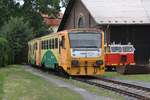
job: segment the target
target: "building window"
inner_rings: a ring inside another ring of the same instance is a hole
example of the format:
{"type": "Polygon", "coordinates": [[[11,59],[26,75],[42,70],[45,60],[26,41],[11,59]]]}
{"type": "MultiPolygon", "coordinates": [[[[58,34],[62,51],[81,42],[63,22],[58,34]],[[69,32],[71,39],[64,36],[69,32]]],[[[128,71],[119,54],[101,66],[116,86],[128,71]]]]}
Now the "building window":
{"type": "Polygon", "coordinates": [[[81,14],[78,20],[78,28],[84,28],[85,26],[84,16],[82,15],[81,14]]]}

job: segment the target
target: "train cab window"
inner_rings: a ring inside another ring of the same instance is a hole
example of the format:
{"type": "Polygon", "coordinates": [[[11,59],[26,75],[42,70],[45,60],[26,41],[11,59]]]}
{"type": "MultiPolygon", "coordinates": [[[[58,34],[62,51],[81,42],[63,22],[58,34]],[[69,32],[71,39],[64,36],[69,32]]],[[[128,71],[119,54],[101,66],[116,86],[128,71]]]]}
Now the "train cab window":
{"type": "Polygon", "coordinates": [[[112,46],[111,48],[111,52],[122,52],[122,47],[120,46],[112,46]]]}
{"type": "Polygon", "coordinates": [[[58,38],[55,38],[55,49],[59,48],[58,47],[58,38]]]}

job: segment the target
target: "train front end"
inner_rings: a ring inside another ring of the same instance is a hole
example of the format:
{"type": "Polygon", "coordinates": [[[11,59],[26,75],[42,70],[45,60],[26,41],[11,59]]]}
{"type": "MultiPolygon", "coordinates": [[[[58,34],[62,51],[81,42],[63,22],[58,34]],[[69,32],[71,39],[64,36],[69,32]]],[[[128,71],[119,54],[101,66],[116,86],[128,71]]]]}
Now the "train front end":
{"type": "Polygon", "coordinates": [[[122,45],[123,52],[122,53],[122,59],[124,57],[126,60],[125,65],[135,65],[134,57],[135,53],[134,55],[135,49],[133,46],[134,45],[129,45],[131,44],[127,45],[122,45]]]}
{"type": "Polygon", "coordinates": [[[68,33],[70,49],[69,51],[70,53],[70,62],[68,68],[67,66],[67,71],[68,71],[70,75],[86,75],[90,76],[97,75],[103,75],[105,70],[104,63],[104,36],[103,32],[99,31],[89,31],[85,30],[87,31],[72,31],[69,33],[68,33]]]}

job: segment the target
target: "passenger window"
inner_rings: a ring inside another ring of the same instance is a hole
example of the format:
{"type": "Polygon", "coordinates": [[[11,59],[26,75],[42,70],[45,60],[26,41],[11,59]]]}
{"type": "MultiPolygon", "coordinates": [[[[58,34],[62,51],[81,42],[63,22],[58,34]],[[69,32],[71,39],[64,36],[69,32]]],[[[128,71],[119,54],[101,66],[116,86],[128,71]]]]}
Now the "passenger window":
{"type": "Polygon", "coordinates": [[[51,49],[51,40],[49,40],[49,49],[51,49]]]}
{"type": "Polygon", "coordinates": [[[62,36],[62,41],[61,42],[62,48],[65,48],[65,38],[66,37],[62,36]]]}
{"type": "Polygon", "coordinates": [[[52,39],[52,49],[54,49],[54,39],[52,39]]]}
{"type": "Polygon", "coordinates": [[[46,49],[48,49],[48,40],[46,40],[46,49]]]}
{"type": "Polygon", "coordinates": [[[44,41],[42,41],[42,49],[44,49],[44,41]]]}
{"type": "Polygon", "coordinates": [[[46,49],[46,41],[44,41],[44,49],[46,49]]]}
{"type": "Polygon", "coordinates": [[[52,50],[52,39],[49,41],[51,42],[50,47],[52,50]]]}
{"type": "Polygon", "coordinates": [[[45,41],[43,41],[43,49],[45,49],[45,41]]]}
{"type": "Polygon", "coordinates": [[[35,43],[35,50],[37,50],[37,43],[35,43]]]}
{"type": "Polygon", "coordinates": [[[58,39],[56,37],[55,42],[55,47],[57,50],[58,46],[58,39]]]}

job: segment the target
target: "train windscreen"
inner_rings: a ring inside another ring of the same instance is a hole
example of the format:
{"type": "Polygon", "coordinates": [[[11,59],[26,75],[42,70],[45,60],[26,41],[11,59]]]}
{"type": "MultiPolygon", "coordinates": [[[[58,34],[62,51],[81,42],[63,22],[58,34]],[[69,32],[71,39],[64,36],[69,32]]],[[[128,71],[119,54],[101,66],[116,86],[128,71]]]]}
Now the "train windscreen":
{"type": "Polygon", "coordinates": [[[111,52],[122,52],[122,47],[116,46],[112,46],[111,48],[111,52]]]}
{"type": "Polygon", "coordinates": [[[101,42],[102,38],[102,34],[101,33],[87,32],[79,32],[77,33],[70,33],[69,35],[71,48],[101,48],[102,40],[101,42]]]}
{"type": "Polygon", "coordinates": [[[123,52],[133,52],[134,50],[134,48],[130,46],[124,46],[123,48],[123,52]]]}

